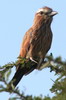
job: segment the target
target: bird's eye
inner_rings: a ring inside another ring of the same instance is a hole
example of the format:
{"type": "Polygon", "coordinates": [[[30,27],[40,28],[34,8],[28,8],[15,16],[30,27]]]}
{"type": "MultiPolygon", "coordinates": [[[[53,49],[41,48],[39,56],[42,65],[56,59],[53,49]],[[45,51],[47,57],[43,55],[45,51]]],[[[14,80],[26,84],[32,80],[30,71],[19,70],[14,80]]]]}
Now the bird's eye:
{"type": "Polygon", "coordinates": [[[41,15],[45,13],[43,12],[42,10],[40,13],[41,15]]]}

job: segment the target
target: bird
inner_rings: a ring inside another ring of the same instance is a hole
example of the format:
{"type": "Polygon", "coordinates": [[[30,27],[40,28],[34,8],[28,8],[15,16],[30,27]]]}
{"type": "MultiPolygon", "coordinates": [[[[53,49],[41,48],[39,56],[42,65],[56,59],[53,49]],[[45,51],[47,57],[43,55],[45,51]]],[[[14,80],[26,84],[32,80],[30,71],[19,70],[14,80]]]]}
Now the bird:
{"type": "MultiPolygon", "coordinates": [[[[35,15],[32,26],[30,28],[25,34],[21,45],[19,56],[23,58],[29,59],[36,63],[37,63],[37,65],[36,69],[40,69],[41,66],[43,61],[44,61],[45,57],[47,53],[51,47],[53,35],[51,28],[51,24],[53,20],[53,15],[54,17],[57,13],[56,11],[52,11],[54,10],[49,7],[45,6],[46,7],[43,7],[39,9],[38,10],[35,15]]],[[[16,79],[14,83],[12,84],[15,86],[17,85],[21,78],[24,74],[24,69],[22,74],[22,70],[20,68],[20,66],[19,66],[15,74],[15,75],[12,80],[15,78],[16,79]]]]}
{"type": "Polygon", "coordinates": [[[51,23],[53,19],[53,16],[57,14],[57,12],[52,10],[52,9],[48,7],[45,7],[41,8],[36,12],[33,24],[32,26],[26,33],[23,40],[20,51],[20,56],[24,58],[29,58],[33,61],[37,63],[38,63],[38,68],[37,66],[38,70],[40,68],[42,63],[44,60],[46,54],[49,50],[51,46],[52,40],[52,34],[51,27],[51,23]]]}

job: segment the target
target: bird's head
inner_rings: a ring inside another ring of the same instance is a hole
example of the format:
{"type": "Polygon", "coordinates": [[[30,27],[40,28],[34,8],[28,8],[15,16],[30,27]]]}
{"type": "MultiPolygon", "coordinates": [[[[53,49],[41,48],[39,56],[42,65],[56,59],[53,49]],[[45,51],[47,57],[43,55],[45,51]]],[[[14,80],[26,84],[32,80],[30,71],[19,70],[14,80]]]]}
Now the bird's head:
{"type": "Polygon", "coordinates": [[[52,10],[52,9],[48,7],[44,7],[42,8],[41,8],[36,12],[35,17],[35,21],[44,20],[44,22],[47,22],[47,20],[50,24],[52,22],[53,16],[57,14],[57,12],[52,10]]]}
{"type": "Polygon", "coordinates": [[[51,8],[47,7],[42,7],[44,8],[40,8],[36,13],[38,16],[51,17],[52,17],[57,14],[57,12],[52,10],[51,8]]]}

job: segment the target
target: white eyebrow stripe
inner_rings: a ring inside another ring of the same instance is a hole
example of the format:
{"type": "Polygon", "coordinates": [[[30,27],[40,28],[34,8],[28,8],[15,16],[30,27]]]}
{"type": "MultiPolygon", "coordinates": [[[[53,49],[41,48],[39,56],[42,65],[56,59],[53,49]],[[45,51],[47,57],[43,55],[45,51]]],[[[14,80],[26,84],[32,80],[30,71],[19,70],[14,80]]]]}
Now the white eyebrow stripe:
{"type": "Polygon", "coordinates": [[[38,13],[42,11],[45,11],[41,8],[35,13],[38,13]]]}

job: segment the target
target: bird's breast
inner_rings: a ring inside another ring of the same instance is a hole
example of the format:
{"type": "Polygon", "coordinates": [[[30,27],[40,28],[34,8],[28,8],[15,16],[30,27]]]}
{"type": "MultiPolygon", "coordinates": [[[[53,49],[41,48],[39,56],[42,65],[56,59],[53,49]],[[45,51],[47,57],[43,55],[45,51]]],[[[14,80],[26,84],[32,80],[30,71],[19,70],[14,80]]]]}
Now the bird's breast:
{"type": "Polygon", "coordinates": [[[31,51],[31,56],[34,58],[39,58],[39,59],[43,57],[45,57],[46,53],[47,53],[51,46],[52,37],[52,33],[50,28],[46,29],[45,25],[44,27],[39,28],[36,32],[35,34],[34,32],[34,36],[31,43],[31,49],[30,47],[31,51]]]}

